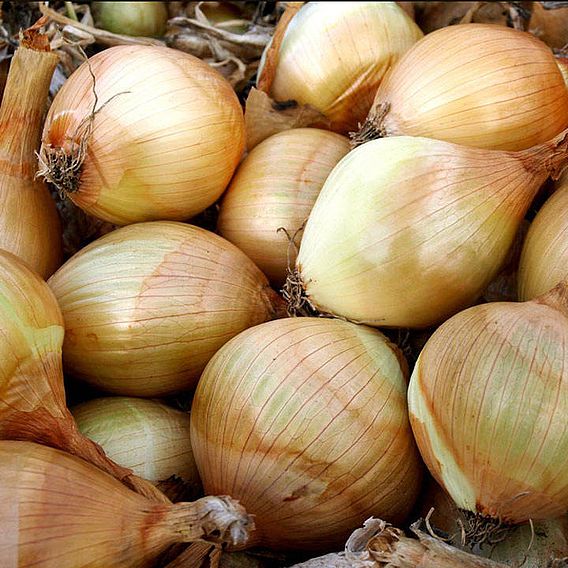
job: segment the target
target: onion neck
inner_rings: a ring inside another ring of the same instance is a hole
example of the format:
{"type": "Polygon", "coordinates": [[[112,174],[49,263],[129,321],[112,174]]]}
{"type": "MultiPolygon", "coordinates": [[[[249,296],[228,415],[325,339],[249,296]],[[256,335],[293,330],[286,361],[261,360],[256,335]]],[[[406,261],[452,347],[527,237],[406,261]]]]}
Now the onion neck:
{"type": "Polygon", "coordinates": [[[544,143],[516,153],[527,170],[537,174],[544,174],[551,177],[555,180],[559,178],[562,172],[568,165],[568,129],[565,129],[553,139],[544,143]]]}
{"type": "Polygon", "coordinates": [[[568,317],[568,280],[563,280],[550,290],[544,294],[532,300],[532,302],[546,305],[560,312],[565,316],[568,317]]]}

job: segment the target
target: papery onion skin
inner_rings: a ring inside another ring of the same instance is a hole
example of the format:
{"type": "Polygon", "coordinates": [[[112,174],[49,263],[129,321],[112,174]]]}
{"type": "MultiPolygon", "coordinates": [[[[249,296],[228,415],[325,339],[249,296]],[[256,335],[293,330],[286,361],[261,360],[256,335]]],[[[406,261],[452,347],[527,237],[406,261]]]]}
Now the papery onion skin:
{"type": "Polygon", "coordinates": [[[409,427],[405,400],[406,384],[406,363],[397,348],[378,331],[337,320],[314,318],[286,318],[258,326],[244,332],[225,345],[212,359],[201,377],[193,402],[191,414],[191,435],[195,458],[207,493],[225,492],[237,498],[255,518],[257,529],[251,536],[250,544],[282,549],[332,549],[339,547],[352,530],[372,514],[395,522],[403,520],[415,501],[421,480],[421,466],[409,427]]]}
{"type": "Polygon", "coordinates": [[[269,286],[266,277],[239,249],[221,237],[198,227],[176,222],[160,221],[132,225],[114,231],[83,248],[50,278],[49,283],[62,309],[66,329],[63,353],[65,367],[70,374],[109,392],[122,395],[151,397],[168,395],[193,388],[210,357],[228,340],[245,329],[273,318],[281,299],[269,286]]]}
{"type": "MultiPolygon", "coordinates": [[[[301,104],[308,104],[320,110],[331,122],[332,130],[344,134],[357,129],[358,123],[363,121],[373,101],[376,89],[389,67],[410,47],[424,35],[410,17],[394,2],[309,2],[300,9],[288,26],[277,56],[276,72],[269,93],[277,101],[294,100],[301,104]]],[[[262,62],[258,77],[264,72],[262,62]]]]}
{"type": "Polygon", "coordinates": [[[206,63],[186,53],[165,47],[135,45],[111,47],[93,56],[73,73],[57,94],[50,108],[45,124],[40,155],[43,163],[41,173],[66,193],[74,203],[92,215],[119,225],[152,220],[185,220],[199,213],[215,202],[226,188],[244,150],[244,118],[237,96],[227,81],[206,63]],[[85,144],[82,165],[59,182],[54,176],[61,167],[53,163],[57,152],[81,158],[80,142],[85,144]],[[98,103],[95,111],[93,89],[97,92],[98,103]],[[90,71],[96,76],[94,86],[90,71]],[[90,123],[93,132],[87,134],[90,123]]]}
{"type": "Polygon", "coordinates": [[[431,473],[450,495],[459,508],[511,524],[557,517],[568,512],[568,438],[565,433],[568,410],[568,334],[567,288],[564,284],[533,301],[522,303],[498,302],[475,306],[458,314],[440,326],[428,341],[420,355],[411,377],[408,398],[412,428],[422,456],[431,473]]]}
{"type": "Polygon", "coordinates": [[[188,413],[172,408],[161,402],[130,397],[105,397],[89,400],[70,409],[82,434],[100,445],[110,459],[123,466],[131,469],[137,475],[155,483],[169,478],[174,475],[190,485],[199,485],[200,481],[190,443],[190,418],[188,413]]]}
{"type": "Polygon", "coordinates": [[[218,227],[220,234],[244,251],[275,284],[282,284],[285,280],[289,262],[293,266],[295,259],[295,249],[300,244],[302,227],[307,219],[319,192],[331,170],[350,149],[348,139],[335,133],[313,128],[300,128],[281,132],[265,140],[251,151],[239,167],[220,205],[218,227]]]}
{"type": "Polygon", "coordinates": [[[378,89],[366,124],[374,127],[374,135],[393,136],[403,135],[428,137],[474,147],[501,150],[522,150],[549,140],[568,126],[568,92],[550,49],[531,34],[496,25],[484,24],[465,24],[445,27],[427,35],[404,55],[378,89]]]}

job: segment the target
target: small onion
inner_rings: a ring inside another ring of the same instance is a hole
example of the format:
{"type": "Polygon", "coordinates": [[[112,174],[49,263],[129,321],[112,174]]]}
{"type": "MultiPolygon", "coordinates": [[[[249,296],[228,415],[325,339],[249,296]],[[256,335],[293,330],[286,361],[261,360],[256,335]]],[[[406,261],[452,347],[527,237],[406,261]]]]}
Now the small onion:
{"type": "Polygon", "coordinates": [[[507,150],[521,150],[546,141],[568,127],[568,92],[551,50],[542,42],[530,34],[502,26],[487,24],[465,24],[443,28],[427,35],[403,56],[380,86],[364,127],[355,139],[362,142],[374,137],[404,135],[428,137],[480,148],[507,150]]]}
{"type": "Polygon", "coordinates": [[[207,497],[191,503],[162,504],[154,503],[122,486],[118,481],[82,460],[61,451],[28,442],[0,441],[0,512],[2,567],[79,568],[149,568],[156,565],[157,556],[173,544],[209,539],[236,544],[246,541],[252,522],[242,507],[229,497],[207,497]]]}
{"type": "Polygon", "coordinates": [[[171,394],[192,388],[209,359],[227,341],[245,329],[273,318],[282,300],[269,286],[266,278],[247,256],[226,240],[201,228],[176,222],[160,221],[136,224],[113,231],[82,249],[50,278],[49,283],[61,307],[65,323],[63,352],[65,368],[70,374],[104,390],[123,395],[152,397],[171,394]]]}
{"type": "Polygon", "coordinates": [[[294,272],[287,281],[286,292],[293,311],[327,313],[370,325],[419,328],[434,325],[474,302],[502,267],[523,218],[540,186],[550,174],[556,175],[568,160],[568,137],[563,133],[552,142],[516,153],[483,150],[425,138],[400,136],[371,141],[350,152],[332,171],[320,193],[305,228],[294,272]]]}
{"type": "Polygon", "coordinates": [[[186,53],[165,47],[133,45],[112,47],[93,56],[73,73],[56,95],[46,119],[40,156],[42,174],[77,205],[89,213],[104,220],[120,225],[147,220],[182,220],[190,218],[214,203],[227,186],[244,150],[244,118],[237,96],[227,81],[206,63],[186,53]]]}
{"type": "MultiPolygon", "coordinates": [[[[408,397],[412,428],[422,456],[431,473],[462,510],[497,523],[518,524],[528,521],[558,517],[568,512],[568,437],[566,433],[568,408],[568,285],[565,281],[538,299],[523,303],[497,302],[474,306],[454,316],[439,327],[427,342],[416,363],[409,386],[408,397]]],[[[471,538],[475,541],[476,531],[472,531],[471,538]]]]}
{"type": "Polygon", "coordinates": [[[218,225],[219,232],[246,253],[275,284],[283,284],[289,263],[295,262],[295,250],[301,239],[298,234],[307,219],[319,192],[331,170],[350,149],[349,140],[337,134],[313,128],[300,128],[282,132],[267,139],[253,149],[240,166],[221,202],[218,225]],[[293,247],[289,240],[293,238],[293,247]]]}
{"type": "Polygon", "coordinates": [[[137,2],[121,1],[117,2],[99,1],[90,3],[98,27],[115,33],[133,36],[161,36],[165,34],[168,15],[167,2],[137,2]]]}
{"type": "Polygon", "coordinates": [[[121,465],[130,469],[137,475],[155,483],[169,478],[175,475],[191,486],[198,486],[200,482],[190,442],[190,421],[189,414],[172,408],[161,402],[129,397],[106,397],[91,400],[73,407],[71,411],[81,433],[101,446],[109,458],[121,465]]]}
{"type": "Polygon", "coordinates": [[[257,528],[249,542],[275,548],[304,549],[321,549],[341,546],[351,531],[373,514],[389,521],[402,521],[413,505],[419,489],[421,467],[408,422],[406,403],[406,363],[397,348],[378,331],[337,320],[314,318],[287,318],[250,328],[226,344],[211,360],[199,381],[191,410],[191,438],[195,457],[206,492],[229,494],[240,501],[254,517],[257,528]]]}
{"type": "Polygon", "coordinates": [[[288,25],[281,43],[275,52],[268,45],[259,70],[259,87],[267,83],[267,91],[275,100],[282,101],[294,100],[301,104],[311,105],[323,113],[331,122],[331,129],[345,134],[358,127],[358,123],[364,120],[371,106],[375,92],[387,70],[409,48],[423,36],[417,25],[395,2],[309,2],[301,8],[288,25]]]}

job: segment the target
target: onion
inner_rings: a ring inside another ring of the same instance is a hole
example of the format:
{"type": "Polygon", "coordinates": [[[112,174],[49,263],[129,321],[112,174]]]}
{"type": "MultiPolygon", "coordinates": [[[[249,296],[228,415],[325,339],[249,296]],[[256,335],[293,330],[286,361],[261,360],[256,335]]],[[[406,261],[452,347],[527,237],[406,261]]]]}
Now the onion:
{"type": "Polygon", "coordinates": [[[407,135],[428,137],[480,148],[507,150],[521,150],[546,141],[568,126],[568,92],[551,50],[543,43],[530,34],[498,25],[484,24],[465,24],[443,28],[427,35],[403,56],[379,88],[365,124],[354,140],[364,141],[381,136],[407,135]]]}
{"type": "Polygon", "coordinates": [[[96,54],[75,71],[56,95],[46,120],[40,154],[43,175],[76,204],[90,214],[116,224],[122,224],[159,219],[183,220],[192,217],[214,203],[227,186],[243,152],[244,144],[244,118],[239,102],[229,83],[206,63],[188,54],[164,47],[134,45],[113,47],[96,54]]]}
{"type": "Polygon", "coordinates": [[[564,7],[559,9],[547,10],[542,6],[540,2],[533,2],[532,11],[530,20],[529,31],[551,47],[561,49],[565,47],[568,42],[568,35],[567,31],[568,21],[568,7],[564,7]]]}
{"type": "Polygon", "coordinates": [[[566,417],[568,413],[568,308],[568,283],[563,282],[546,294],[532,301],[521,303],[497,302],[475,306],[452,317],[435,331],[420,354],[411,378],[408,394],[411,423],[422,457],[434,477],[450,495],[459,508],[468,512],[471,520],[470,537],[473,542],[480,536],[477,529],[488,530],[488,522],[498,529],[501,524],[520,524],[530,519],[537,520],[557,517],[568,512],[568,438],[566,434],[566,417]]]}
{"type": "Polygon", "coordinates": [[[83,567],[126,568],[141,568],[154,566],[157,556],[174,543],[195,541],[205,538],[236,543],[245,542],[252,522],[242,507],[229,497],[208,497],[192,503],[162,504],[153,503],[127,489],[110,476],[79,459],[57,450],[28,442],[0,441],[0,476],[2,483],[0,490],[0,520],[2,527],[2,562],[4,566],[40,566],[44,568],[79,568],[83,567]]]}
{"type": "Polygon", "coordinates": [[[168,15],[167,2],[118,2],[99,1],[90,3],[98,27],[115,33],[133,36],[161,36],[165,34],[168,15]]]}
{"type": "Polygon", "coordinates": [[[154,483],[167,479],[175,475],[191,486],[198,486],[200,481],[190,443],[190,423],[189,414],[172,408],[161,402],[128,397],[107,397],[94,399],[75,406],[71,411],[82,434],[101,445],[108,457],[117,463],[132,470],[135,474],[154,483]]]}
{"type": "Polygon", "coordinates": [[[568,220],[566,212],[568,211],[568,176],[564,175],[559,181],[555,192],[544,204],[531,224],[524,243],[519,264],[518,285],[520,300],[528,300],[540,295],[549,290],[562,280],[568,277],[568,220]]]}
{"type": "Polygon", "coordinates": [[[331,170],[350,149],[348,140],[340,135],[317,129],[300,128],[282,132],[267,139],[252,150],[237,171],[221,203],[218,224],[220,233],[246,253],[274,283],[281,284],[285,281],[288,264],[295,261],[294,246],[299,246],[300,238],[296,238],[308,216],[319,192],[331,170]]]}
{"type": "Polygon", "coordinates": [[[402,521],[411,509],[419,489],[421,467],[408,423],[406,404],[406,363],[398,349],[376,330],[336,320],[313,318],[286,318],[251,328],[229,342],[211,359],[198,384],[191,411],[191,441],[206,494],[226,493],[239,500],[255,518],[256,530],[251,536],[250,544],[287,549],[332,549],[342,544],[351,531],[372,514],[393,521],[402,521]]]}
{"type": "Polygon", "coordinates": [[[568,87],[568,57],[567,57],[560,55],[556,55],[556,62],[563,77],[564,82],[568,87]]]}
{"type": "Polygon", "coordinates": [[[193,388],[210,357],[226,342],[245,329],[275,317],[281,299],[269,286],[265,276],[239,249],[221,237],[197,227],[180,223],[163,221],[137,224],[114,231],[83,248],[50,278],[49,283],[60,305],[65,320],[64,365],[70,374],[106,391],[131,396],[162,396],[193,388]]]}
{"type": "Polygon", "coordinates": [[[323,113],[331,122],[331,129],[344,134],[357,128],[359,122],[363,121],[371,106],[376,89],[390,66],[423,35],[412,19],[394,2],[309,2],[303,6],[290,22],[279,45],[269,45],[261,61],[258,86],[279,101],[293,100],[301,104],[311,105],[323,113]]]}
{"type": "Polygon", "coordinates": [[[400,136],[372,141],[349,153],[332,171],[320,193],[305,228],[294,272],[285,285],[292,312],[325,313],[376,326],[425,327],[436,324],[474,302],[501,268],[523,218],[537,191],[551,172],[555,176],[567,161],[568,134],[563,133],[552,142],[516,153],[482,150],[424,138],[400,136]]]}

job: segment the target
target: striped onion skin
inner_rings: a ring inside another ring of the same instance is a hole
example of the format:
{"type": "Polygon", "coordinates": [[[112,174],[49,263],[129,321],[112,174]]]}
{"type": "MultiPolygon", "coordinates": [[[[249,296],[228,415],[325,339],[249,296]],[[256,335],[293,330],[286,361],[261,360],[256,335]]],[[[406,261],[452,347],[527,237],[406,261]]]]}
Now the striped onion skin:
{"type": "Polygon", "coordinates": [[[531,224],[524,243],[519,264],[518,280],[519,300],[524,301],[529,300],[544,293],[568,277],[568,177],[564,175],[559,181],[554,193],[541,208],[531,224]]]}
{"type": "Polygon", "coordinates": [[[384,135],[403,135],[428,137],[480,148],[507,150],[521,150],[546,141],[568,126],[568,91],[550,48],[531,34],[498,25],[484,24],[465,24],[445,27],[427,35],[406,52],[379,87],[368,118],[370,122],[376,121],[384,135]],[[388,113],[382,118],[384,105],[388,105],[388,113]]]}
{"type": "Polygon", "coordinates": [[[301,240],[301,229],[308,217],[319,192],[331,170],[350,149],[349,139],[335,133],[313,128],[300,128],[281,132],[265,140],[253,149],[239,167],[220,205],[218,227],[220,234],[244,251],[275,284],[283,284],[289,262],[293,264],[295,260],[294,247],[289,246],[289,237],[295,237],[294,242],[298,247],[301,240]],[[283,227],[287,233],[278,230],[283,227]]]}
{"type": "Polygon", "coordinates": [[[213,204],[225,190],[242,156],[245,142],[244,116],[237,97],[231,86],[216,70],[192,55],[166,47],[134,45],[112,47],[96,54],[75,71],[58,92],[49,110],[44,127],[40,157],[47,163],[58,149],[70,157],[82,139],[86,142],[85,158],[76,178],[77,188],[60,187],[76,205],[92,215],[118,225],[155,220],[187,220],[213,204]],[[95,106],[91,71],[95,75],[97,102],[90,135],[84,131],[95,106]]]}
{"type": "Polygon", "coordinates": [[[379,331],[342,321],[318,318],[288,318],[256,326],[233,339],[214,356],[201,377],[194,399],[191,415],[191,436],[195,457],[206,492],[227,494],[239,500],[255,518],[256,529],[249,542],[279,549],[333,549],[342,545],[349,534],[371,515],[394,522],[402,522],[417,498],[421,476],[421,465],[409,426],[406,402],[406,363],[396,348],[379,331]]]}
{"type": "Polygon", "coordinates": [[[228,340],[245,329],[275,317],[275,304],[281,300],[269,286],[265,276],[244,253],[223,238],[201,228],[177,222],[159,221],[132,225],[112,232],[85,247],[62,266],[48,281],[59,303],[65,322],[63,356],[66,372],[104,390],[121,395],[150,397],[167,395],[193,388],[210,357],[228,340]]]}
{"type": "Polygon", "coordinates": [[[437,329],[421,352],[411,378],[408,395],[411,423],[420,452],[431,473],[461,509],[514,524],[535,520],[557,517],[568,512],[568,340],[568,286],[563,283],[545,295],[525,303],[498,302],[475,306],[456,315],[437,329]]]}

